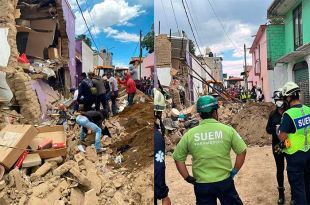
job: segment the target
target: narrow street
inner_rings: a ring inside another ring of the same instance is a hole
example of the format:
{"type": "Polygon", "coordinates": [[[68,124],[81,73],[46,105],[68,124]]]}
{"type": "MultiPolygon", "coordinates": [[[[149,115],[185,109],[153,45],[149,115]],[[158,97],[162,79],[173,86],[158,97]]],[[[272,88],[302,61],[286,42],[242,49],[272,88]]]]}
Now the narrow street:
{"type": "MultiPolygon", "coordinates": [[[[276,172],[275,165],[270,146],[266,146],[264,147],[250,147],[247,151],[247,160],[242,169],[235,178],[235,184],[238,192],[245,205],[274,205],[277,200],[276,179],[276,172]]],[[[194,204],[195,196],[193,186],[185,182],[180,176],[175,166],[174,161],[169,155],[166,159],[167,173],[167,181],[171,194],[172,204],[194,204]]],[[[290,196],[290,192],[287,180],[285,182],[286,187],[287,205],[289,204],[290,196]]],[[[190,163],[190,158],[187,162],[190,163]]]]}

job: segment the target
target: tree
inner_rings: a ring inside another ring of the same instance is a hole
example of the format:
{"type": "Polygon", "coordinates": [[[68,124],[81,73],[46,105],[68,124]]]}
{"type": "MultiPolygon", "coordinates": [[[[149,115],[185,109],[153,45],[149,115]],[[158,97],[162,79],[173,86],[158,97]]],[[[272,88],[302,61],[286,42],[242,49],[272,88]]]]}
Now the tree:
{"type": "Polygon", "coordinates": [[[84,34],[81,34],[77,36],[77,40],[83,40],[91,49],[92,43],[91,39],[84,34]]]}
{"type": "Polygon", "coordinates": [[[154,31],[151,31],[147,33],[146,36],[145,35],[141,43],[142,48],[146,49],[148,52],[149,53],[153,53],[154,51],[154,38],[155,34],[154,31]]]}
{"type": "Polygon", "coordinates": [[[195,56],[196,56],[195,53],[196,50],[195,47],[193,40],[189,40],[189,52],[195,56]]]}

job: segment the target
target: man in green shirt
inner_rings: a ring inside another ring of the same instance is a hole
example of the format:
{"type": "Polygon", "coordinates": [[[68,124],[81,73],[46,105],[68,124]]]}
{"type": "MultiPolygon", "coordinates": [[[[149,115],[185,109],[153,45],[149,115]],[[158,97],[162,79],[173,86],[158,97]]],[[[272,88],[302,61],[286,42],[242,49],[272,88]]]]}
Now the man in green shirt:
{"type": "Polygon", "coordinates": [[[197,102],[197,111],[203,120],[199,126],[191,129],[184,135],[174,151],[173,155],[178,171],[187,182],[193,184],[196,197],[196,205],[217,205],[217,199],[219,199],[222,205],[241,205],[243,204],[235,188],[233,178],[241,168],[244,162],[246,154],[246,144],[235,130],[231,127],[218,122],[218,102],[213,96],[201,96],[197,102]],[[188,155],[192,155],[192,165],[193,177],[189,175],[185,162],[188,155]],[[232,165],[230,154],[231,148],[237,155],[234,167],[232,165]]]}

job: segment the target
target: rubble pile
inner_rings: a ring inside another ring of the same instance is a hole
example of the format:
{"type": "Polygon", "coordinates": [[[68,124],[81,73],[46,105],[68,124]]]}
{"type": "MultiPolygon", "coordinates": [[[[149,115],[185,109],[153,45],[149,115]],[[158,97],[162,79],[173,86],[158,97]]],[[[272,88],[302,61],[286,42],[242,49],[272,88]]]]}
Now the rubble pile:
{"type": "MultiPolygon", "coordinates": [[[[261,146],[270,145],[271,143],[270,135],[266,131],[266,127],[268,119],[270,112],[274,109],[274,105],[271,103],[263,103],[249,102],[245,104],[233,103],[225,104],[219,108],[219,121],[225,124],[230,125],[235,128],[240,135],[245,141],[249,146],[253,146],[257,145],[261,146]]],[[[166,128],[166,150],[168,153],[173,151],[185,132],[191,127],[196,125],[200,117],[194,112],[193,106],[179,112],[187,115],[187,120],[183,123],[178,121],[176,117],[173,122],[169,109],[164,112],[163,115],[164,117],[163,122],[166,128]]]]}
{"type": "MultiPolygon", "coordinates": [[[[78,147],[79,142],[79,127],[72,124],[70,129],[66,134],[66,155],[54,157],[41,157],[42,159],[25,160],[21,169],[14,168],[12,167],[10,172],[6,173],[0,182],[0,202],[4,204],[34,205],[41,204],[99,205],[148,204],[153,203],[153,137],[149,134],[153,132],[153,109],[152,102],[142,94],[138,94],[137,99],[143,97],[147,100],[143,103],[139,102],[129,107],[126,107],[122,113],[105,121],[113,138],[107,138],[102,145],[108,149],[104,154],[97,155],[94,146],[89,146],[94,139],[92,134],[88,135],[86,143],[90,143],[86,148],[85,152],[81,152],[78,147]]],[[[56,136],[55,129],[51,126],[41,128],[43,131],[48,129],[54,133],[43,136],[56,136]]],[[[60,129],[58,132],[64,133],[60,129]]]]}
{"type": "Polygon", "coordinates": [[[270,112],[274,109],[274,105],[271,103],[263,103],[249,102],[244,105],[238,112],[231,116],[227,120],[228,124],[234,127],[247,144],[247,145],[252,146],[258,145],[260,146],[271,145],[271,137],[266,131],[266,127],[270,112]]]}
{"type": "Polygon", "coordinates": [[[36,92],[32,90],[31,79],[27,73],[17,71],[16,72],[12,72],[7,75],[8,82],[17,102],[20,107],[20,111],[21,115],[25,117],[25,121],[22,122],[25,123],[30,123],[34,124],[34,121],[36,121],[40,118],[41,114],[41,111],[40,106],[36,92]]]}

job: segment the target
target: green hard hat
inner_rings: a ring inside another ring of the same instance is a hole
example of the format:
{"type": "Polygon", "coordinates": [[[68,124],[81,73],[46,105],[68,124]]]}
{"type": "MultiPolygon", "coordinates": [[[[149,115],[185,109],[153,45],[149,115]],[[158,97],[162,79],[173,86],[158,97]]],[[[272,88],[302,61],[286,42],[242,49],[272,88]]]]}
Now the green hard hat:
{"type": "Polygon", "coordinates": [[[208,95],[204,96],[199,97],[199,98],[196,105],[197,106],[196,108],[198,113],[208,113],[213,111],[214,110],[219,108],[219,107],[217,99],[212,96],[208,95]]]}

